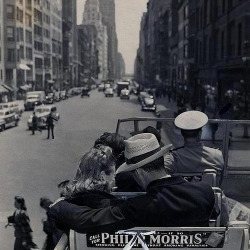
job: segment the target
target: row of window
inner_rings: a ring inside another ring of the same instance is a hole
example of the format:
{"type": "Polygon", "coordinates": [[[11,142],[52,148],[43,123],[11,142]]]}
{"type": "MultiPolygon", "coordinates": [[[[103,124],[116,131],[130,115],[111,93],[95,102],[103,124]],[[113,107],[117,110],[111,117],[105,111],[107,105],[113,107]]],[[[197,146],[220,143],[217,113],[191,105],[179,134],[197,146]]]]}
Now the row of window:
{"type": "MultiPolygon", "coordinates": [[[[21,46],[20,47],[18,50],[14,49],[8,49],[7,52],[7,62],[16,62],[16,60],[19,61],[22,59],[24,59],[24,48],[25,47],[21,46]]],[[[30,48],[26,47],[26,59],[31,60],[33,59],[33,52],[32,48],[30,48]]]]}
{"type": "MultiPolygon", "coordinates": [[[[7,32],[7,41],[15,41],[15,28],[10,26],[9,27],[8,26],[6,30],[7,32]]],[[[19,27],[20,28],[16,28],[16,40],[17,42],[21,41],[22,43],[24,40],[24,33],[23,28],[19,27]]],[[[31,32],[27,30],[25,31],[26,39],[26,43],[31,44],[32,44],[32,32],[31,32]]]]}

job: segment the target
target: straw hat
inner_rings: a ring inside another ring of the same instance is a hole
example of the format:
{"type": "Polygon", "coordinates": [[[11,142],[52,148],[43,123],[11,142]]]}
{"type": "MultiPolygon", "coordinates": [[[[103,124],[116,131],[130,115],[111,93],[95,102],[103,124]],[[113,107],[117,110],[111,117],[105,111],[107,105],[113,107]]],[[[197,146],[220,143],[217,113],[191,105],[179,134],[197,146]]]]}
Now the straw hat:
{"type": "Polygon", "coordinates": [[[203,126],[207,124],[208,120],[208,118],[206,114],[202,112],[198,111],[186,111],[177,116],[174,122],[176,126],[177,127],[183,130],[194,130],[202,128],[203,126]]]}
{"type": "Polygon", "coordinates": [[[157,140],[156,136],[150,133],[141,133],[143,134],[138,134],[124,141],[125,143],[125,151],[124,153],[126,162],[119,167],[116,172],[117,175],[119,173],[131,171],[141,167],[159,158],[164,155],[169,151],[172,146],[172,144],[165,146],[161,148],[159,143],[157,140]]]}

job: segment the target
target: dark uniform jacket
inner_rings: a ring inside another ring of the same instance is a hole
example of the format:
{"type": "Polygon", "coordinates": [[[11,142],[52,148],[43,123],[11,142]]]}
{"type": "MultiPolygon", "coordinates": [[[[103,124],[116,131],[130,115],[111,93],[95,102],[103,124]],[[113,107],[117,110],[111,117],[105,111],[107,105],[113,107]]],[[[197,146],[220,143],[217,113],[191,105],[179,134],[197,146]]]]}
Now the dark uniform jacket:
{"type": "Polygon", "coordinates": [[[98,208],[98,204],[95,204],[96,208],[90,208],[92,198],[90,194],[79,197],[83,202],[76,200],[72,200],[71,203],[67,201],[60,201],[53,206],[49,212],[49,218],[66,229],[72,229],[80,233],[89,232],[112,232],[123,229],[131,228],[137,226],[167,227],[176,226],[208,226],[209,219],[214,206],[214,194],[212,188],[204,182],[191,183],[187,182],[180,176],[164,178],[151,182],[148,187],[146,194],[120,202],[113,197],[110,198],[105,195],[100,194],[100,199],[102,204],[98,203],[104,208],[98,208]],[[84,205],[85,200],[88,204],[84,205]]]}

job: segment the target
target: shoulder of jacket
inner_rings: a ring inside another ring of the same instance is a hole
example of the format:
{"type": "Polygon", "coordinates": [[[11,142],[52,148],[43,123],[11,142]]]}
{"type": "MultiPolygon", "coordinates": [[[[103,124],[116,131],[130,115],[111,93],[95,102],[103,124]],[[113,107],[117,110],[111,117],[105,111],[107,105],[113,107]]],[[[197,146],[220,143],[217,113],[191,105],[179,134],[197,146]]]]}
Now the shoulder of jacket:
{"type": "Polygon", "coordinates": [[[177,150],[184,148],[184,144],[183,146],[178,147],[170,150],[169,152],[179,151],[177,150]]]}

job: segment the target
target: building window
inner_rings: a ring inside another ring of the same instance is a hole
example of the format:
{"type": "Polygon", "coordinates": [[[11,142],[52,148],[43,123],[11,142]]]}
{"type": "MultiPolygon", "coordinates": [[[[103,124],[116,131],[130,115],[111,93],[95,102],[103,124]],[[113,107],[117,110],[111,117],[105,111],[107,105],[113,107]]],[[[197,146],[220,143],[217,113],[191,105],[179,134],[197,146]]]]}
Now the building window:
{"type": "Polygon", "coordinates": [[[188,38],[188,25],[185,25],[184,28],[184,39],[187,38],[188,38]]]}
{"type": "Polygon", "coordinates": [[[7,5],[7,10],[6,8],[7,12],[7,18],[10,19],[14,19],[14,6],[12,5],[7,5]]]}
{"type": "Polygon", "coordinates": [[[31,0],[26,0],[26,8],[27,10],[31,10],[32,9],[31,4],[31,0]]]}
{"type": "Polygon", "coordinates": [[[7,52],[7,61],[10,62],[15,62],[15,49],[8,49],[7,52]]]}
{"type": "Polygon", "coordinates": [[[34,46],[35,50],[42,52],[43,50],[43,43],[36,41],[35,40],[34,46]]]}
{"type": "Polygon", "coordinates": [[[36,25],[34,25],[34,34],[40,36],[42,36],[42,28],[36,25]]]}
{"type": "Polygon", "coordinates": [[[19,37],[20,41],[24,42],[22,41],[24,41],[24,35],[23,28],[19,28],[19,37]]]}
{"type": "Polygon", "coordinates": [[[21,10],[17,7],[16,11],[17,11],[16,15],[16,19],[22,23],[23,23],[23,11],[21,10]]]}
{"type": "Polygon", "coordinates": [[[32,32],[31,32],[27,30],[26,31],[26,43],[31,44],[32,44],[32,32]]]}
{"type": "Polygon", "coordinates": [[[14,41],[15,40],[14,35],[14,27],[7,27],[7,41],[14,41]]]}
{"type": "Polygon", "coordinates": [[[35,68],[38,69],[42,69],[43,65],[43,60],[40,58],[35,58],[35,68]]]}
{"type": "Polygon", "coordinates": [[[242,25],[240,22],[238,25],[238,55],[242,55],[242,25]]]}
{"type": "Polygon", "coordinates": [[[26,47],[26,59],[31,60],[33,59],[33,56],[32,53],[33,55],[32,48],[30,48],[26,47]]]}
{"type": "Polygon", "coordinates": [[[32,27],[32,19],[31,15],[30,15],[26,13],[25,16],[25,22],[28,27],[32,27]]]}
{"type": "Polygon", "coordinates": [[[20,59],[24,59],[24,46],[20,46],[19,53],[20,59]]]}
{"type": "Polygon", "coordinates": [[[184,47],[184,58],[188,58],[188,44],[185,44],[184,47]]]}
{"type": "Polygon", "coordinates": [[[224,31],[222,31],[221,34],[221,59],[225,58],[224,57],[224,31]]]}

